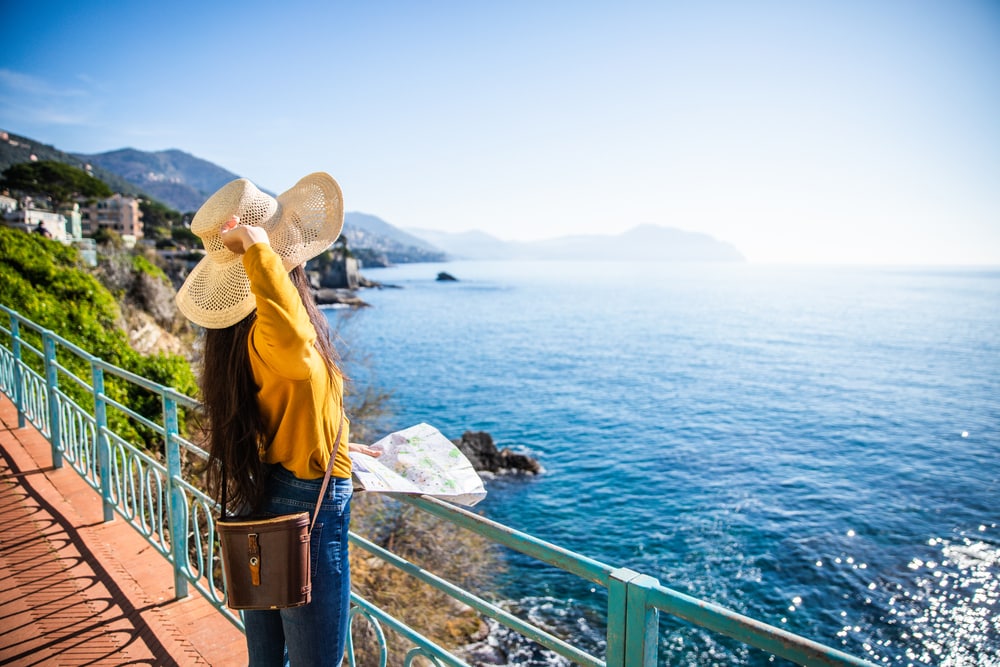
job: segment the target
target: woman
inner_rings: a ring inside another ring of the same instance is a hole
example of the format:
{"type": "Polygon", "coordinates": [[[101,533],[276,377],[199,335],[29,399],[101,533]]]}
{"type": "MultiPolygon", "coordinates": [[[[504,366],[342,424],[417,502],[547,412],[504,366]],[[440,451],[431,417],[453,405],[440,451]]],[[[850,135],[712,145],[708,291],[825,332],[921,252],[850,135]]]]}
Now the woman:
{"type": "MultiPolygon", "coordinates": [[[[243,612],[250,665],[339,665],[344,652],[348,620],[350,585],[347,537],[350,517],[351,467],[347,445],[337,447],[336,436],[342,428],[342,442],[348,443],[350,425],[343,408],[343,379],[324,315],[314,305],[303,264],[327,248],[339,235],[343,222],[342,196],[338,184],[326,174],[311,174],[275,200],[244,179],[232,182],[213,195],[197,213],[190,228],[203,240],[207,253],[179,290],[176,303],[188,318],[206,328],[202,392],[210,429],[210,490],[220,491],[223,467],[230,504],[237,512],[275,515],[314,510],[329,457],[334,456],[332,477],[311,537],[312,601],[305,606],[276,610],[243,612]]],[[[377,454],[366,447],[351,444],[350,448],[377,454]]]]}

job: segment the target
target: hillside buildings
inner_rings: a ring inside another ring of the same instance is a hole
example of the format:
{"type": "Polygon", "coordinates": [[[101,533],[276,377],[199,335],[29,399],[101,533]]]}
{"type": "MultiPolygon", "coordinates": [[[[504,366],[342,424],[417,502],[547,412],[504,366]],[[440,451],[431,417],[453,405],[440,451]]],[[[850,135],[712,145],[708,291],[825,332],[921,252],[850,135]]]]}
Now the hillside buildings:
{"type": "Polygon", "coordinates": [[[99,200],[83,208],[81,212],[83,229],[83,235],[92,237],[101,229],[109,229],[118,233],[127,245],[133,245],[143,236],[142,217],[138,199],[115,194],[111,197],[103,200],[99,200]]]}
{"type": "Polygon", "coordinates": [[[103,229],[112,230],[120,235],[125,246],[134,246],[143,236],[142,215],[137,198],[116,194],[111,197],[82,205],[75,203],[60,207],[58,211],[53,211],[39,205],[30,197],[24,197],[20,201],[12,197],[0,195],[0,211],[4,224],[30,232],[45,230],[50,238],[67,243],[74,243],[86,237],[92,237],[103,229]]]}

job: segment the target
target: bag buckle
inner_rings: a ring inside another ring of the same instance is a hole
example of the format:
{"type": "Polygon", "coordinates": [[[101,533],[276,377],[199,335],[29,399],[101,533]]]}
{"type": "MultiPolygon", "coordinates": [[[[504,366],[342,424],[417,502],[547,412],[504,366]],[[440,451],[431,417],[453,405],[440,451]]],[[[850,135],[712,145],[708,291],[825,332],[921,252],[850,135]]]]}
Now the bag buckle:
{"type": "Polygon", "coordinates": [[[249,561],[248,561],[251,578],[251,582],[253,586],[260,586],[260,552],[258,534],[252,533],[248,535],[248,551],[249,561]]]}

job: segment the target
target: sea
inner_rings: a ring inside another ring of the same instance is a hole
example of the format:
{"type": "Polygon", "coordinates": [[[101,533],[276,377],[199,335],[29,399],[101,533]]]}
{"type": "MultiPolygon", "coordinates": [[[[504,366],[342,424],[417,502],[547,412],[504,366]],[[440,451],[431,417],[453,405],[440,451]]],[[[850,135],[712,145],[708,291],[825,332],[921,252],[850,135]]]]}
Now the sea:
{"type": "MultiPolygon", "coordinates": [[[[351,369],[356,387],[372,386],[391,395],[384,433],[426,421],[454,440],[467,431],[487,431],[497,444],[536,457],[546,470],[542,475],[487,478],[488,496],[474,510],[513,528],[616,567],[626,567],[657,579],[661,585],[884,665],[1000,665],[1000,268],[773,266],[737,263],[493,262],[467,261],[365,269],[365,277],[398,288],[368,289],[360,294],[372,307],[351,313],[331,309],[327,314],[366,361],[351,369]],[[442,270],[458,280],[436,281],[442,270]]],[[[604,655],[607,601],[605,589],[515,554],[495,586],[505,606],[600,656],[604,655]]],[[[661,613],[658,653],[660,665],[772,665],[786,662],[661,613]]],[[[510,664],[557,665],[567,662],[529,642],[503,635],[510,664]]]]}

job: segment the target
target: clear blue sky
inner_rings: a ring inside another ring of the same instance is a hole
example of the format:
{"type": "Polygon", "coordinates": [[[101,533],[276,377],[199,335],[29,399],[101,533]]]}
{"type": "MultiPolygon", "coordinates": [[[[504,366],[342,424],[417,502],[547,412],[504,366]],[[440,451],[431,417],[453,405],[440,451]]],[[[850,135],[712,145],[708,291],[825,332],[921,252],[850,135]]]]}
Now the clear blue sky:
{"type": "Polygon", "coordinates": [[[505,239],[537,239],[577,233],[616,233],[645,222],[704,232],[732,243],[757,262],[1000,264],[1000,2],[987,0],[752,2],[316,2],[64,2],[6,0],[0,65],[0,127],[73,152],[101,152],[126,147],[153,151],[177,147],[280,192],[308,171],[327,170],[341,182],[348,208],[377,215],[398,226],[458,231],[479,229],[505,239]]]}

